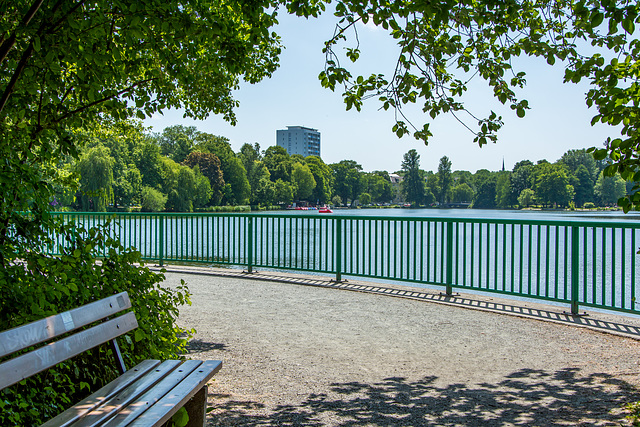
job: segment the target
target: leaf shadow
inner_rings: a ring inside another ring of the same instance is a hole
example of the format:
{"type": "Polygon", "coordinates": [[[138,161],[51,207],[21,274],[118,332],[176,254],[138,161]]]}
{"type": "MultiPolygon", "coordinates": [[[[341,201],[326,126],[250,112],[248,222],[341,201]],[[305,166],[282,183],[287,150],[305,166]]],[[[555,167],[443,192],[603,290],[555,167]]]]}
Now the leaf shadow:
{"type": "Polygon", "coordinates": [[[482,426],[526,425],[553,426],[580,425],[619,425],[624,418],[622,407],[627,403],[640,400],[640,392],[627,382],[608,374],[594,374],[582,375],[578,368],[568,368],[552,372],[541,370],[525,369],[514,372],[495,384],[484,383],[472,386],[460,383],[438,386],[436,376],[430,376],[414,381],[398,377],[387,378],[377,383],[348,382],[331,384],[326,393],[306,395],[299,404],[283,405],[267,410],[265,404],[260,402],[234,400],[232,396],[214,395],[211,403],[215,408],[208,420],[210,426],[244,425],[312,426],[455,426],[459,425],[482,426]]]}

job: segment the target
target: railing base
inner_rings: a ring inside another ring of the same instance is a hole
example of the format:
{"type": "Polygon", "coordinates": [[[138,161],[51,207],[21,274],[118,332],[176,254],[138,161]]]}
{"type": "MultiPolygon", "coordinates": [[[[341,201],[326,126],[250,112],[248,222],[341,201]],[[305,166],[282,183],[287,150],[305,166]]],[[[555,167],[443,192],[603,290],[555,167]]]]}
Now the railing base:
{"type": "Polygon", "coordinates": [[[585,317],[590,315],[586,312],[580,313],[575,313],[564,311],[563,310],[563,314],[568,315],[566,316],[579,317],[585,317]]]}
{"type": "Polygon", "coordinates": [[[342,279],[338,280],[334,279],[330,279],[329,282],[332,283],[340,284],[341,283],[347,283],[350,282],[346,279],[342,279]]]}
{"type": "Polygon", "coordinates": [[[460,296],[460,293],[454,292],[456,293],[441,292],[443,291],[439,292],[439,295],[442,296],[450,297],[455,296],[460,296]]]}

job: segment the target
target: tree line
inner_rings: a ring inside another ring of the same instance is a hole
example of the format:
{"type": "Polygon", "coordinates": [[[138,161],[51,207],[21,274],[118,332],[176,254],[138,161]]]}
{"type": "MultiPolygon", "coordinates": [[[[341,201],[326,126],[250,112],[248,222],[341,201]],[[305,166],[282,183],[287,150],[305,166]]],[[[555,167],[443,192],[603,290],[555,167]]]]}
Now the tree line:
{"type": "Polygon", "coordinates": [[[159,133],[148,133],[138,122],[117,122],[93,127],[75,133],[84,147],[77,161],[68,159],[59,166],[76,186],[60,186],[52,203],[55,208],[88,211],[105,211],[139,207],[144,211],[162,211],[185,212],[212,209],[217,206],[285,207],[295,202],[304,205],[356,205],[410,203],[415,206],[448,206],[452,204],[486,209],[499,208],[529,207],[533,205],[590,207],[614,205],[626,192],[625,183],[619,175],[612,177],[604,176],[605,161],[597,161],[585,150],[570,150],[554,163],[543,160],[535,164],[528,160],[519,161],[511,171],[453,171],[451,162],[446,156],[440,159],[437,172],[420,170],[420,156],[414,148],[404,155],[400,170],[396,171],[399,183],[393,183],[388,171],[364,172],[362,166],[352,159],[328,165],[318,156],[289,155],[283,147],[271,146],[262,151],[258,143],[244,144],[238,152],[234,152],[227,138],[199,131],[193,126],[172,125],[159,133]]]}
{"type": "Polygon", "coordinates": [[[195,127],[179,125],[168,127],[159,133],[149,133],[137,122],[118,122],[94,127],[76,133],[75,138],[82,140],[83,148],[77,160],[70,157],[59,166],[63,174],[70,178],[64,182],[75,181],[75,186],[58,186],[52,205],[57,209],[70,209],[86,211],[102,211],[139,206],[144,211],[190,212],[196,209],[207,209],[222,205],[227,206],[250,205],[258,207],[287,206],[295,202],[314,205],[354,201],[366,193],[370,203],[388,202],[394,198],[394,190],[387,172],[364,173],[360,165],[353,161],[343,161],[329,166],[318,156],[289,155],[283,147],[273,146],[261,150],[259,144],[244,144],[238,152],[234,152],[227,138],[198,131],[195,127]]]}
{"type": "Polygon", "coordinates": [[[591,208],[599,206],[615,206],[620,198],[624,197],[635,183],[626,181],[618,174],[608,177],[604,171],[608,164],[605,160],[595,160],[593,155],[584,149],[568,150],[554,163],[542,159],[535,164],[529,160],[523,160],[516,163],[512,170],[492,171],[481,169],[474,173],[467,171],[452,171],[452,163],[446,155],[440,159],[437,172],[424,171],[419,168],[420,157],[416,150],[411,150],[403,156],[401,173],[404,179],[401,184],[401,190],[406,200],[416,205],[438,205],[445,206],[453,204],[485,209],[500,208],[525,208],[533,206],[579,208],[591,208]]]}

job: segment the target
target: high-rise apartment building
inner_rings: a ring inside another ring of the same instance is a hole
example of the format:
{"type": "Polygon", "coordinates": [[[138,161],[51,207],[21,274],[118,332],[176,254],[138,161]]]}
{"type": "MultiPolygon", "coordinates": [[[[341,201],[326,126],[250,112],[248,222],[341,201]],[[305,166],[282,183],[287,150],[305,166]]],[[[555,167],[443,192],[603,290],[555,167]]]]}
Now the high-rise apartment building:
{"type": "Polygon", "coordinates": [[[290,155],[299,154],[305,157],[313,155],[320,156],[320,132],[316,129],[308,128],[300,126],[287,126],[287,129],[283,130],[277,130],[276,135],[276,141],[277,145],[285,148],[290,155]]]}

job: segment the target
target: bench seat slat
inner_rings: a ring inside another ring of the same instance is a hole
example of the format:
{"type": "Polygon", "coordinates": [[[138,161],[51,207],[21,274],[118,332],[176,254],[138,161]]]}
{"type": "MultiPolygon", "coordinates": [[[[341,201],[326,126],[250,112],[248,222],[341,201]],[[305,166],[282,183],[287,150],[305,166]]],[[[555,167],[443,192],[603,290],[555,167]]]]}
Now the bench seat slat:
{"type": "Polygon", "coordinates": [[[182,381],[201,365],[203,362],[199,360],[187,360],[174,370],[138,399],[121,411],[113,418],[103,425],[105,427],[124,426],[128,425],[139,416],[154,405],[160,399],[170,392],[182,381]]]}
{"type": "Polygon", "coordinates": [[[132,423],[129,427],[141,427],[160,426],[166,422],[208,382],[221,368],[223,362],[216,360],[206,360],[176,387],[145,412],[132,423]]]}
{"type": "Polygon", "coordinates": [[[2,375],[0,379],[0,390],[49,368],[61,362],[126,333],[138,327],[134,312],[129,312],[121,316],[82,331],[60,340],[51,343],[15,358],[0,364],[0,371],[2,375]]]}
{"type": "Polygon", "coordinates": [[[93,394],[54,418],[45,423],[40,427],[65,427],[80,419],[119,392],[137,381],[155,367],[160,364],[160,360],[152,360],[148,359],[140,363],[97,391],[93,394]]]}
{"type": "Polygon", "coordinates": [[[154,386],[167,375],[180,365],[181,362],[177,360],[169,360],[162,363],[150,371],[138,381],[113,396],[91,412],[87,414],[81,419],[70,425],[73,427],[88,427],[101,425],[126,407],[154,386]]]}
{"type": "Polygon", "coordinates": [[[5,331],[0,333],[0,358],[15,352],[44,342],[48,340],[108,317],[112,316],[131,307],[131,303],[127,292],[122,292],[66,312],[55,315],[5,331]]]}

